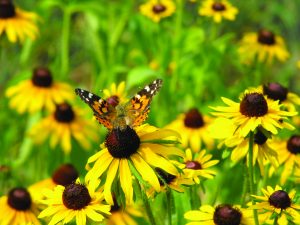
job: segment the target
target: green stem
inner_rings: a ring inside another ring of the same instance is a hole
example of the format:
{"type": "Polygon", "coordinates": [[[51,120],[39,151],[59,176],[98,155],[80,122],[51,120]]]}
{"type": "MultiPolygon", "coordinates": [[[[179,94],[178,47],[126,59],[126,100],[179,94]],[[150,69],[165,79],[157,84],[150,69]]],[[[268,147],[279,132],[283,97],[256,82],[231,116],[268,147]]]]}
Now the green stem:
{"type": "Polygon", "coordinates": [[[155,219],[151,209],[150,202],[149,204],[148,198],[146,194],[142,189],[140,184],[139,181],[136,181],[138,189],[139,193],[140,192],[146,211],[148,217],[151,225],[156,225],[155,219]]]}
{"type": "MultiPolygon", "coordinates": [[[[250,194],[255,194],[254,181],[254,175],[253,158],[253,150],[254,138],[254,134],[251,130],[249,137],[249,158],[248,162],[249,176],[249,180],[250,194]]],[[[255,225],[259,225],[257,210],[253,210],[254,215],[255,225]]],[[[255,201],[253,200],[252,199],[252,204],[255,205],[255,201]]]]}
{"type": "Polygon", "coordinates": [[[197,184],[194,185],[189,188],[190,200],[191,208],[194,209],[198,209],[201,204],[201,200],[197,192],[198,190],[199,185],[195,185],[197,184]]]}
{"type": "Polygon", "coordinates": [[[181,52],[181,48],[182,46],[180,45],[182,29],[183,13],[183,1],[181,0],[176,0],[177,4],[175,26],[175,38],[173,46],[174,50],[174,61],[176,65],[176,67],[174,71],[173,72],[173,76],[171,80],[170,91],[170,93],[174,93],[176,92],[179,75],[178,71],[180,59],[181,52]]]}
{"type": "Polygon", "coordinates": [[[244,176],[243,185],[242,196],[242,200],[241,205],[244,206],[245,206],[246,201],[246,197],[249,190],[248,188],[249,186],[249,182],[247,168],[246,164],[245,162],[244,169],[244,174],[243,172],[244,176]]]}
{"type": "Polygon", "coordinates": [[[67,74],[69,69],[69,45],[70,31],[70,27],[71,17],[72,11],[68,8],[66,8],[63,13],[62,30],[61,50],[61,69],[62,77],[66,77],[67,74]]]}
{"type": "Polygon", "coordinates": [[[166,192],[167,202],[167,207],[168,221],[168,225],[172,225],[172,193],[170,189],[168,188],[166,192]]]}
{"type": "Polygon", "coordinates": [[[274,219],[273,225],[278,225],[278,215],[276,215],[274,219]]]}

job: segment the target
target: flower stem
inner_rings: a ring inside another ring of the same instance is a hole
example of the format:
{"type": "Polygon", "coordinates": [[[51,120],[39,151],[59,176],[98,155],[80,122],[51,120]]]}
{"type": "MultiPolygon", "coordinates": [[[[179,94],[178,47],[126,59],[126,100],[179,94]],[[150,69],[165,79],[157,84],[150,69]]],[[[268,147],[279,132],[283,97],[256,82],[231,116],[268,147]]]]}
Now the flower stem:
{"type": "Polygon", "coordinates": [[[63,13],[62,30],[61,50],[61,69],[62,77],[64,77],[67,75],[69,67],[69,46],[70,28],[71,16],[71,12],[69,8],[66,8],[63,13]]]}
{"type": "Polygon", "coordinates": [[[149,204],[148,198],[146,194],[142,189],[140,184],[138,180],[137,182],[136,181],[137,185],[137,186],[142,198],[147,215],[149,219],[151,225],[156,225],[155,219],[151,209],[150,202],[149,204]]]}
{"type": "Polygon", "coordinates": [[[172,225],[172,193],[170,189],[168,188],[167,192],[166,190],[167,203],[167,207],[168,221],[168,225],[172,225]]]}
{"type": "MultiPolygon", "coordinates": [[[[248,162],[249,176],[249,182],[250,194],[255,194],[254,183],[254,175],[253,158],[253,150],[254,138],[254,134],[251,130],[249,137],[249,158],[248,162]]],[[[253,210],[254,215],[255,225],[259,225],[257,210],[253,210]]],[[[252,199],[252,204],[255,205],[255,201],[253,200],[252,199]]]]}
{"type": "Polygon", "coordinates": [[[244,206],[245,206],[246,198],[247,194],[249,190],[249,182],[247,169],[246,160],[244,166],[244,171],[243,175],[244,173],[243,185],[242,196],[242,200],[241,205],[244,206]]]}
{"type": "Polygon", "coordinates": [[[274,219],[273,225],[278,225],[278,215],[276,215],[274,219]]]}

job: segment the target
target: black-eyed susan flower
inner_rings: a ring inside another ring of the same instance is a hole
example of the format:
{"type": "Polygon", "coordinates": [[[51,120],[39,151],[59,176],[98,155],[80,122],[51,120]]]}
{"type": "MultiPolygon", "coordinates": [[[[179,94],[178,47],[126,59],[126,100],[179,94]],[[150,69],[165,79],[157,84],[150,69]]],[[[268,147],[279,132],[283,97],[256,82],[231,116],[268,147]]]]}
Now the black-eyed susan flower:
{"type": "Polygon", "coordinates": [[[201,206],[199,210],[193,210],[189,211],[184,214],[185,219],[192,221],[185,224],[187,225],[254,225],[253,210],[245,209],[238,206],[234,206],[227,204],[222,204],[215,207],[208,205],[201,206]]]}
{"type": "Polygon", "coordinates": [[[30,80],[26,80],[22,81],[16,85],[8,88],[6,91],[6,96],[10,98],[9,104],[11,108],[16,109],[20,113],[28,112],[33,113],[45,108],[52,112],[55,108],[55,105],[63,102],[67,100],[71,100],[74,96],[73,91],[70,86],[64,83],[54,82],[51,72],[46,68],[36,68],[33,72],[32,78],[30,80]]]}
{"type": "Polygon", "coordinates": [[[110,89],[105,89],[103,90],[104,96],[107,102],[115,107],[116,106],[120,103],[122,104],[126,102],[125,84],[125,82],[124,81],[119,84],[118,83],[118,87],[115,83],[112,83],[110,89]]]}
{"type": "Polygon", "coordinates": [[[292,224],[299,224],[294,221],[300,221],[300,205],[296,204],[296,199],[295,197],[296,191],[292,189],[289,193],[283,190],[280,186],[276,185],[274,189],[269,185],[266,189],[262,188],[263,196],[252,195],[256,202],[256,204],[249,207],[253,209],[257,209],[260,215],[260,218],[264,218],[265,222],[269,224],[277,224],[282,225],[292,224]],[[278,223],[270,222],[276,220],[278,223]]]}
{"type": "Polygon", "coordinates": [[[14,43],[18,41],[22,42],[28,37],[33,40],[35,39],[38,33],[38,29],[35,23],[38,17],[35,13],[28,12],[21,9],[17,7],[13,4],[12,0],[0,0],[0,37],[4,33],[6,33],[9,41],[14,43]]]}
{"type": "Polygon", "coordinates": [[[239,136],[246,137],[250,132],[254,132],[258,127],[260,127],[273,134],[277,134],[279,129],[286,127],[286,126],[283,122],[287,117],[296,115],[296,112],[287,112],[280,109],[279,102],[269,99],[261,93],[257,92],[250,92],[246,90],[243,97],[240,99],[240,103],[235,102],[229,99],[222,97],[223,102],[228,106],[210,107],[216,111],[211,114],[218,116],[226,118],[231,119],[235,126],[238,127],[239,136]]]}
{"type": "MultiPolygon", "coordinates": [[[[243,137],[239,135],[239,131],[233,121],[225,118],[217,118],[212,125],[210,131],[212,136],[217,139],[222,140],[218,146],[220,149],[225,143],[226,147],[232,148],[231,159],[233,162],[237,162],[246,157],[248,162],[249,158],[249,137],[243,137]]],[[[271,137],[267,137],[258,127],[254,135],[253,146],[253,165],[255,165],[257,161],[262,175],[264,175],[264,169],[266,164],[270,162],[274,169],[278,167],[277,151],[273,147],[272,143],[275,143],[271,137]]]]}
{"type": "Polygon", "coordinates": [[[214,145],[214,140],[209,134],[208,130],[212,120],[211,118],[207,116],[202,114],[195,107],[184,114],[179,115],[177,119],[167,126],[167,128],[175,130],[180,131],[181,137],[181,142],[183,147],[186,148],[190,147],[195,153],[205,146],[202,145],[204,144],[207,149],[212,149],[214,145]]]}
{"type": "Polygon", "coordinates": [[[63,164],[53,172],[52,177],[38,182],[34,184],[29,187],[29,191],[32,193],[32,197],[35,201],[39,201],[40,200],[44,197],[43,194],[44,189],[52,189],[56,187],[58,185],[66,186],[75,182],[79,175],[79,174],[75,167],[71,164],[63,164]]]}
{"type": "MultiPolygon", "coordinates": [[[[279,165],[283,166],[283,170],[280,174],[280,184],[284,184],[286,181],[292,174],[295,167],[300,167],[300,135],[294,135],[289,138],[290,139],[284,140],[279,140],[273,143],[272,146],[273,149],[276,149],[278,155],[279,165]]],[[[272,175],[275,169],[271,168],[270,169],[270,175],[272,175]]]]}
{"type": "Polygon", "coordinates": [[[174,2],[171,0],[148,0],[147,2],[140,6],[140,11],[143,15],[148,17],[154,21],[154,22],[158,22],[163,18],[171,16],[175,11],[176,7],[174,2]]]}
{"type": "Polygon", "coordinates": [[[0,199],[0,207],[1,211],[0,218],[0,225],[19,225],[26,224],[41,225],[37,218],[37,214],[39,213],[35,204],[32,200],[31,196],[27,189],[21,187],[17,187],[10,190],[7,196],[2,196],[0,199]]]}
{"type": "Polygon", "coordinates": [[[267,84],[266,84],[261,87],[262,89],[263,94],[267,96],[267,97],[276,101],[277,100],[289,111],[296,111],[295,105],[300,105],[300,97],[296,94],[289,91],[288,88],[285,87],[278,83],[272,82],[267,84]]]}
{"type": "Polygon", "coordinates": [[[74,138],[83,148],[88,149],[90,148],[90,140],[96,141],[98,138],[97,132],[97,128],[96,124],[92,121],[84,118],[84,112],[78,109],[74,108],[70,105],[66,103],[62,103],[57,105],[55,111],[47,117],[43,119],[33,126],[29,132],[29,135],[33,138],[36,143],[40,143],[44,142],[48,138],[50,138],[50,147],[53,148],[59,144],[60,144],[63,150],[67,154],[69,154],[71,150],[71,139],[74,138]]]}
{"type": "Polygon", "coordinates": [[[212,155],[210,154],[206,154],[206,150],[202,150],[197,153],[193,153],[190,149],[186,149],[184,158],[183,159],[183,163],[176,163],[181,170],[182,168],[183,174],[188,178],[192,178],[195,183],[199,184],[201,179],[212,179],[216,174],[216,172],[210,169],[209,168],[215,165],[220,161],[218,160],[210,160],[212,159],[212,155]]]}
{"type": "Polygon", "coordinates": [[[199,10],[199,14],[202,16],[212,17],[214,21],[214,22],[219,23],[224,19],[231,20],[231,21],[234,20],[238,12],[238,10],[237,8],[233,6],[226,0],[216,1],[218,0],[206,0],[204,1],[203,1],[202,5],[199,10]]]}
{"type": "Polygon", "coordinates": [[[126,208],[122,208],[114,199],[114,203],[111,207],[111,211],[110,209],[111,214],[106,221],[106,225],[138,225],[138,224],[135,220],[135,218],[141,218],[143,215],[141,211],[136,209],[134,206],[126,205],[126,208]]]}
{"type": "Polygon", "coordinates": [[[91,221],[100,222],[106,217],[104,216],[110,215],[110,205],[103,204],[103,195],[102,191],[95,191],[101,181],[95,180],[86,184],[81,184],[79,178],[76,182],[71,184],[66,187],[59,185],[53,190],[48,190],[44,192],[46,198],[40,202],[48,206],[39,214],[38,218],[52,217],[48,225],[54,225],[60,222],[64,224],[71,222],[76,217],[76,225],[83,225],[90,224],[86,222],[88,217],[91,221]]]}
{"type": "Polygon", "coordinates": [[[275,58],[282,62],[286,61],[289,56],[289,53],[286,48],[284,40],[281,36],[277,35],[270,31],[265,29],[261,29],[258,33],[250,32],[252,33],[246,33],[242,39],[238,50],[240,55],[242,59],[245,63],[250,63],[255,60],[256,56],[258,61],[263,62],[272,63],[274,58],[275,58]]]}
{"type": "Polygon", "coordinates": [[[160,168],[172,175],[177,175],[178,172],[176,167],[169,161],[168,157],[172,155],[179,156],[183,156],[183,152],[175,147],[171,144],[165,144],[171,139],[174,143],[174,138],[179,139],[179,134],[172,130],[162,129],[161,130],[146,124],[133,129],[127,126],[124,130],[118,129],[114,129],[107,135],[105,143],[102,149],[97,153],[88,159],[88,164],[94,163],[93,167],[88,172],[86,176],[87,181],[103,177],[106,173],[106,178],[104,186],[104,193],[105,199],[109,204],[113,204],[112,191],[112,185],[114,181],[120,183],[121,188],[125,196],[127,204],[132,204],[134,195],[133,188],[133,176],[138,172],[141,178],[158,192],[160,191],[160,185],[158,177],[155,171],[155,168],[160,168]],[[135,169],[134,174],[132,171],[133,167],[135,169]]]}

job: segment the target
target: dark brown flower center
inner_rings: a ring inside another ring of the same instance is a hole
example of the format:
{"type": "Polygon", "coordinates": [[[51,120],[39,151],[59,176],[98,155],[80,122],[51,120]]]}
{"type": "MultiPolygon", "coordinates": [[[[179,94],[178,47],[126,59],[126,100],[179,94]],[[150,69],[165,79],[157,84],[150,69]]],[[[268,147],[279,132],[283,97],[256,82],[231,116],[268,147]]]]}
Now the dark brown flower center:
{"type": "Polygon", "coordinates": [[[173,175],[168,173],[165,171],[159,168],[155,168],[156,173],[158,174],[159,180],[160,185],[162,186],[166,184],[169,184],[177,177],[173,175]]]}
{"type": "Polygon", "coordinates": [[[184,121],[184,125],[189,128],[193,128],[196,129],[201,127],[204,126],[204,121],[202,116],[198,110],[194,108],[194,109],[189,110],[185,115],[184,121]]]}
{"type": "Polygon", "coordinates": [[[29,192],[24,188],[14,188],[8,192],[8,205],[17,210],[24,211],[30,209],[32,201],[29,192]]]}
{"type": "Polygon", "coordinates": [[[257,39],[259,43],[267,45],[274,45],[276,41],[275,42],[275,37],[274,33],[271,32],[267,30],[263,30],[259,31],[258,35],[258,39],[257,39]]]}
{"type": "Polygon", "coordinates": [[[49,69],[45,68],[35,68],[33,72],[32,81],[35,86],[47,88],[51,86],[53,81],[51,73],[49,69]]]}
{"type": "Polygon", "coordinates": [[[110,213],[111,211],[111,213],[119,211],[121,207],[118,205],[117,201],[115,196],[113,196],[113,201],[114,203],[111,207],[110,213]]]}
{"type": "Polygon", "coordinates": [[[215,2],[214,4],[213,2],[212,9],[215,11],[224,11],[226,8],[224,4],[219,2],[215,2]]]}
{"type": "Polygon", "coordinates": [[[162,4],[157,4],[152,7],[152,11],[156,14],[159,14],[165,11],[166,10],[166,6],[162,4]]]}
{"type": "Polygon", "coordinates": [[[129,158],[132,154],[136,153],[140,145],[140,139],[135,130],[127,126],[126,128],[122,130],[118,128],[113,130],[108,134],[106,138],[105,145],[107,148],[110,154],[115,158],[129,158]]]}
{"type": "Polygon", "coordinates": [[[294,154],[299,154],[300,152],[300,136],[298,135],[294,135],[291,137],[290,138],[287,143],[287,147],[288,151],[294,154]]]}
{"type": "Polygon", "coordinates": [[[75,117],[74,111],[70,105],[66,103],[63,103],[58,105],[57,104],[56,109],[54,115],[55,119],[59,122],[64,123],[69,123],[73,121],[75,117]]]}
{"type": "Polygon", "coordinates": [[[270,205],[274,206],[276,208],[285,209],[291,206],[291,200],[287,192],[286,192],[282,190],[277,190],[279,191],[275,191],[269,198],[269,201],[270,205]]]}
{"type": "Polygon", "coordinates": [[[16,14],[14,5],[11,0],[0,0],[0,18],[4,19],[9,18],[11,18],[15,16],[16,14]]]}
{"type": "Polygon", "coordinates": [[[259,93],[249,93],[251,94],[246,94],[240,104],[240,113],[248,117],[260,117],[265,115],[268,111],[268,107],[267,102],[263,95],[259,93]]]}
{"type": "Polygon", "coordinates": [[[254,136],[254,142],[259,145],[263,145],[267,140],[268,139],[259,129],[256,134],[254,136]]]}
{"type": "Polygon", "coordinates": [[[69,209],[79,210],[87,206],[91,201],[91,197],[89,193],[87,188],[84,185],[80,184],[73,183],[73,184],[68,185],[65,189],[62,196],[63,204],[69,209]]]}
{"type": "Polygon", "coordinates": [[[107,102],[111,105],[115,107],[119,104],[119,97],[115,95],[113,96],[112,96],[106,99],[107,102]]]}
{"type": "Polygon", "coordinates": [[[60,185],[66,186],[73,183],[77,179],[79,175],[78,172],[75,167],[71,164],[63,164],[53,173],[52,178],[53,182],[60,185]]]}
{"type": "Polygon", "coordinates": [[[213,217],[213,220],[216,225],[240,225],[241,223],[242,215],[240,211],[236,208],[234,208],[230,205],[228,204],[224,204],[222,205],[218,205],[215,210],[213,217]]]}
{"type": "Polygon", "coordinates": [[[188,161],[184,164],[186,164],[186,168],[189,169],[198,170],[202,169],[202,167],[200,163],[196,161],[188,161]]]}
{"type": "Polygon", "coordinates": [[[281,102],[287,99],[288,89],[284,87],[277,83],[270,83],[266,85],[263,85],[263,90],[264,94],[268,96],[268,98],[275,100],[279,100],[281,102]]]}

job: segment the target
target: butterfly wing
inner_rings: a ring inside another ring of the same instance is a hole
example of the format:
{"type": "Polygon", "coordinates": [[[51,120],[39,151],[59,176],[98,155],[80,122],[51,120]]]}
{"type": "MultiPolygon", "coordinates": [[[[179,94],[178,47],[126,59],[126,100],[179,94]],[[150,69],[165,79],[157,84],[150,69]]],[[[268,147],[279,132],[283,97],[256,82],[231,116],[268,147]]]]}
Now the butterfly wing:
{"type": "Polygon", "coordinates": [[[75,93],[87,104],[88,104],[93,111],[96,118],[98,122],[106,127],[106,128],[111,129],[113,128],[112,123],[116,113],[115,108],[106,101],[98,96],[88,91],[79,88],[75,88],[75,93]]]}
{"type": "Polygon", "coordinates": [[[142,124],[147,118],[150,111],[150,104],[154,95],[159,91],[162,85],[162,81],[161,79],[157,79],[148,85],[147,85],[141,90],[133,97],[131,98],[128,111],[129,110],[133,116],[132,126],[138,126],[142,124]]]}

